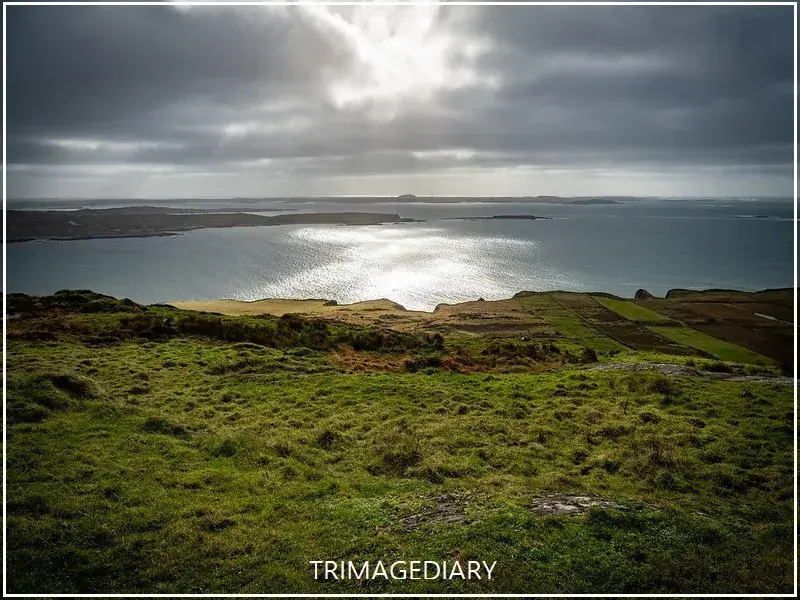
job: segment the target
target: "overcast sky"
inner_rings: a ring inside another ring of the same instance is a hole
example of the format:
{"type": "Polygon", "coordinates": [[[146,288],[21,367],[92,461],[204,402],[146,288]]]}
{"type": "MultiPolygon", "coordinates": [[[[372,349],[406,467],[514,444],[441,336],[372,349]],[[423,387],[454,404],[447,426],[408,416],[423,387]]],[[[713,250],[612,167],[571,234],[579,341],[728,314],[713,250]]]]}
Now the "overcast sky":
{"type": "Polygon", "coordinates": [[[210,197],[312,195],[582,195],[791,196],[793,155],[793,16],[792,7],[616,7],[315,6],[253,7],[7,7],[7,180],[9,197],[210,197]]]}

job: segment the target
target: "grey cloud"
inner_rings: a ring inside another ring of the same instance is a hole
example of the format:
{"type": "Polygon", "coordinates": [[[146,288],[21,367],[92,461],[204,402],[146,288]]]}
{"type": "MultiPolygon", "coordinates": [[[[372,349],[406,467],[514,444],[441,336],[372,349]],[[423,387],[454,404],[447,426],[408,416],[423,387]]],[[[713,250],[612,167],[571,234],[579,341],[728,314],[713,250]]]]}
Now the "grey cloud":
{"type": "Polygon", "coordinates": [[[301,13],[273,12],[269,18],[253,18],[242,11],[201,7],[185,13],[159,7],[135,6],[91,8],[72,7],[8,7],[8,120],[13,129],[68,132],[130,121],[138,125],[148,114],[173,104],[189,101],[243,106],[283,94],[312,91],[328,69],[338,69],[350,59],[345,51],[316,33],[305,19],[295,17],[301,13]]]}
{"type": "MultiPolygon", "coordinates": [[[[415,175],[448,171],[493,170],[520,165],[590,170],[595,168],[730,169],[773,175],[789,174],[793,158],[792,49],[792,10],[784,7],[443,7],[435,26],[458,41],[490,40],[490,50],[473,60],[460,56],[454,65],[478,69],[479,82],[435,90],[427,102],[401,102],[397,115],[387,121],[370,117],[368,106],[336,107],[328,84],[360,67],[351,42],[306,11],[291,7],[271,11],[204,7],[185,12],[157,7],[8,7],[8,162],[46,172],[47,165],[62,165],[53,173],[67,173],[70,165],[164,164],[186,172],[272,174],[298,180],[355,175],[415,175]],[[52,144],[57,139],[108,141],[95,149],[52,144]],[[474,154],[457,157],[438,150],[472,149],[474,154]],[[242,130],[224,133],[229,124],[241,124],[242,130]],[[495,76],[497,87],[478,85],[495,76]]],[[[336,9],[345,19],[355,14],[352,6],[336,9]]]]}
{"type": "MultiPolygon", "coordinates": [[[[511,83],[499,94],[504,111],[523,113],[526,105],[536,108],[557,106],[569,113],[570,130],[601,123],[609,138],[639,134],[658,143],[704,144],[713,147],[713,142],[736,144],[792,143],[791,83],[792,79],[792,12],[785,7],[694,7],[604,7],[543,7],[541,12],[527,14],[522,8],[489,11],[484,26],[494,30],[508,52],[505,60],[518,66],[511,74],[511,83]],[[536,77],[536,65],[543,55],[556,61],[567,52],[595,63],[606,60],[612,69],[576,73],[564,68],[536,77]],[[614,71],[613,66],[624,57],[660,57],[663,62],[643,71],[614,71]],[[669,124],[658,125],[661,112],[683,109],[683,118],[677,120],[677,131],[669,124]],[[651,127],[640,127],[647,120],[654,121],[651,127]],[[635,127],[627,127],[622,112],[635,127]],[[522,63],[533,64],[533,68],[524,68],[522,63]]],[[[499,58],[488,56],[490,62],[499,58]]]]}

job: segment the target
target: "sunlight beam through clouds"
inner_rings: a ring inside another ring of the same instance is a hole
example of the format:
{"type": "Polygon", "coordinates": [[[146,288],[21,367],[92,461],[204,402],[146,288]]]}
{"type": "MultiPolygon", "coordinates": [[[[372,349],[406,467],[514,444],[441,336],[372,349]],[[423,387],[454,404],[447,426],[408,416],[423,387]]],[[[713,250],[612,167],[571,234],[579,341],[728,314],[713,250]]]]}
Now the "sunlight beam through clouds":
{"type": "Polygon", "coordinates": [[[436,28],[442,6],[432,0],[428,5],[400,6],[372,6],[368,3],[351,7],[348,17],[329,6],[311,4],[301,7],[316,19],[320,26],[341,37],[352,51],[356,59],[352,70],[331,81],[328,91],[333,102],[338,108],[366,108],[368,116],[378,120],[391,120],[407,105],[425,103],[440,90],[455,89],[471,86],[493,87],[498,83],[493,76],[480,76],[470,63],[489,49],[487,42],[478,38],[473,39],[463,38],[436,28]]]}
{"type": "Polygon", "coordinates": [[[34,197],[154,194],[160,197],[218,196],[395,195],[403,193],[474,196],[531,195],[791,195],[793,186],[793,63],[791,11],[775,6],[592,6],[461,6],[429,2],[415,6],[291,4],[267,6],[14,6],[7,9],[7,123],[8,195],[34,197]]]}

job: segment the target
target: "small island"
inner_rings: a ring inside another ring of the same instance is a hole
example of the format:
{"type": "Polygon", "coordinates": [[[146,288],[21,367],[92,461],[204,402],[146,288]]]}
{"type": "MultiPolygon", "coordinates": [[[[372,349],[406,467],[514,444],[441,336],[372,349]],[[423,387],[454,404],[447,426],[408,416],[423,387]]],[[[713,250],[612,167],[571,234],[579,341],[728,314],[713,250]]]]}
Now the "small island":
{"type": "Polygon", "coordinates": [[[458,217],[444,217],[443,220],[467,220],[471,221],[488,220],[550,220],[552,217],[532,215],[495,215],[491,216],[458,217]]]}

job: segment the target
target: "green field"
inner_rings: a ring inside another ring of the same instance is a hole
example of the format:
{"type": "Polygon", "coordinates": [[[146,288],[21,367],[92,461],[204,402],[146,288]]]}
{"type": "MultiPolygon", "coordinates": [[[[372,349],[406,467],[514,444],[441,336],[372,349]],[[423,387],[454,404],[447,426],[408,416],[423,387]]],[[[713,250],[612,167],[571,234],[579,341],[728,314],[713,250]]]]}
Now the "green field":
{"type": "MultiPolygon", "coordinates": [[[[792,387],[771,380],[778,370],[759,366],[760,381],[723,381],[700,377],[670,377],[657,372],[596,369],[617,358],[617,350],[596,350],[578,338],[526,341],[515,338],[451,338],[433,334],[410,334],[296,317],[224,317],[163,307],[140,307],[80,291],[40,299],[14,299],[7,343],[8,591],[22,593],[785,593],[792,591],[793,516],[792,387]],[[308,561],[323,560],[497,560],[492,580],[316,581],[308,561]],[[552,494],[589,497],[604,504],[574,513],[542,514],[540,503],[552,494]]],[[[752,373],[755,367],[730,366],[740,374],[752,373]]]]}
{"type": "Polygon", "coordinates": [[[630,320],[637,321],[665,321],[669,319],[661,314],[639,305],[629,300],[620,300],[599,296],[593,296],[596,301],[610,310],[630,320]]]}
{"type": "Polygon", "coordinates": [[[699,349],[725,361],[767,365],[774,364],[773,360],[746,348],[724,341],[688,327],[678,327],[650,326],[653,331],[669,339],[684,345],[699,349]]]}
{"type": "Polygon", "coordinates": [[[549,315],[547,317],[548,322],[552,323],[556,330],[567,339],[573,339],[593,348],[599,352],[618,351],[625,350],[625,346],[601,333],[588,325],[582,320],[574,314],[565,311],[561,314],[549,315]]]}

